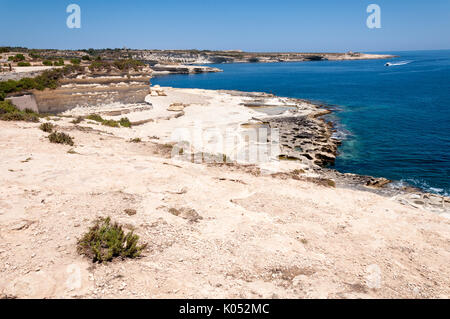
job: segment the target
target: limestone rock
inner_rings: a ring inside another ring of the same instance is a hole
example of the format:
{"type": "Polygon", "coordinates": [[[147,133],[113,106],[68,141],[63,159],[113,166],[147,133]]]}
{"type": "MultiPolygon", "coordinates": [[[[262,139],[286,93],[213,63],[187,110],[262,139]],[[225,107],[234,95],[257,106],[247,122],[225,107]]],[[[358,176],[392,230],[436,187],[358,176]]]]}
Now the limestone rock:
{"type": "Polygon", "coordinates": [[[188,208],[183,208],[185,207],[178,209],[174,208],[170,208],[169,211],[172,215],[177,216],[190,221],[191,222],[198,222],[198,221],[203,219],[194,209],[188,208]]]}
{"type": "Polygon", "coordinates": [[[170,111],[178,112],[183,111],[186,106],[184,104],[180,103],[172,103],[167,110],[170,111]]]}
{"type": "Polygon", "coordinates": [[[377,188],[381,188],[386,185],[392,182],[392,181],[385,178],[371,178],[368,182],[367,180],[366,186],[371,187],[377,188]]]}

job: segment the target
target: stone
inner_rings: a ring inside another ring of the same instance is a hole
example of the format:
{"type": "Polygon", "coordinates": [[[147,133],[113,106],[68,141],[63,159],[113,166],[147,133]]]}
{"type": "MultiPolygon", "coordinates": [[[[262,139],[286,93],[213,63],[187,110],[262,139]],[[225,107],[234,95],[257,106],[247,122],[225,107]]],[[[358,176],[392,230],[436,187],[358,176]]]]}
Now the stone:
{"type": "Polygon", "coordinates": [[[183,111],[185,107],[185,105],[181,103],[172,103],[167,110],[169,111],[173,111],[178,112],[183,111]]]}
{"type": "Polygon", "coordinates": [[[137,211],[134,209],[125,209],[124,211],[127,215],[132,216],[137,214],[137,211]]]}
{"type": "Polygon", "coordinates": [[[442,197],[432,196],[430,196],[429,201],[430,204],[433,205],[437,206],[441,206],[443,205],[443,201],[442,197]]]}
{"type": "Polygon", "coordinates": [[[198,214],[194,209],[188,208],[182,208],[178,209],[174,208],[170,208],[169,211],[172,215],[186,219],[190,221],[191,222],[198,222],[198,221],[203,219],[203,217],[198,214]]]}
{"type": "Polygon", "coordinates": [[[377,188],[380,188],[392,182],[390,180],[383,178],[371,178],[368,182],[367,180],[366,186],[377,188]]]}

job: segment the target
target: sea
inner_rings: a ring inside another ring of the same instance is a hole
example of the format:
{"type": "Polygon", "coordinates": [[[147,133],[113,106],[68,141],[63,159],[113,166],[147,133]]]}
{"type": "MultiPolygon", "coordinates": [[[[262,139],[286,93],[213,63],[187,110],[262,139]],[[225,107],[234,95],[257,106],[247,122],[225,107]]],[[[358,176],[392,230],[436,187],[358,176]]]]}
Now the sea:
{"type": "Polygon", "coordinates": [[[336,136],[343,140],[334,168],[338,171],[389,178],[399,185],[411,185],[433,193],[450,196],[450,50],[432,51],[378,52],[373,53],[398,55],[396,58],[376,60],[261,63],[214,64],[209,66],[221,68],[225,72],[188,75],[174,75],[160,76],[152,79],[152,84],[182,88],[217,89],[266,92],[281,96],[305,99],[325,105],[334,111],[331,118],[337,129],[336,136]]]}

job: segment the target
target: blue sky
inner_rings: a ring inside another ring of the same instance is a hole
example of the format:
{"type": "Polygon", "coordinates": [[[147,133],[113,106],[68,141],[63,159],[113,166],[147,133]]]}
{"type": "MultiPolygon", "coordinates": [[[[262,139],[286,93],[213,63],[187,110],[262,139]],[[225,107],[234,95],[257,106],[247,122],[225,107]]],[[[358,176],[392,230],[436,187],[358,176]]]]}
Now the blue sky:
{"type": "Polygon", "coordinates": [[[0,22],[0,45],[66,49],[91,48],[113,48],[126,46],[131,48],[164,49],[238,49],[249,51],[390,51],[438,49],[450,49],[450,0],[444,0],[307,0],[276,1],[232,0],[223,1],[209,0],[129,0],[74,0],[34,1],[0,0],[2,15],[0,22]],[[82,11],[82,29],[68,29],[66,25],[66,7],[72,3],[78,4],[82,11]],[[366,8],[373,2],[381,7],[381,29],[369,29],[366,25],[366,8]]]}

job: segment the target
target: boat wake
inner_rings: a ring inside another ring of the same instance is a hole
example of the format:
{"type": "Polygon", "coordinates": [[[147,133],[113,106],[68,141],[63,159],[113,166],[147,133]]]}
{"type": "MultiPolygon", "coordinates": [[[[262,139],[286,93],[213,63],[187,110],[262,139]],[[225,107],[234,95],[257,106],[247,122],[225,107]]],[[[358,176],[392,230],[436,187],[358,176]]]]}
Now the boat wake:
{"type": "Polygon", "coordinates": [[[401,62],[392,63],[394,62],[389,62],[384,65],[386,66],[399,66],[408,64],[414,61],[399,61],[401,62]]]}

